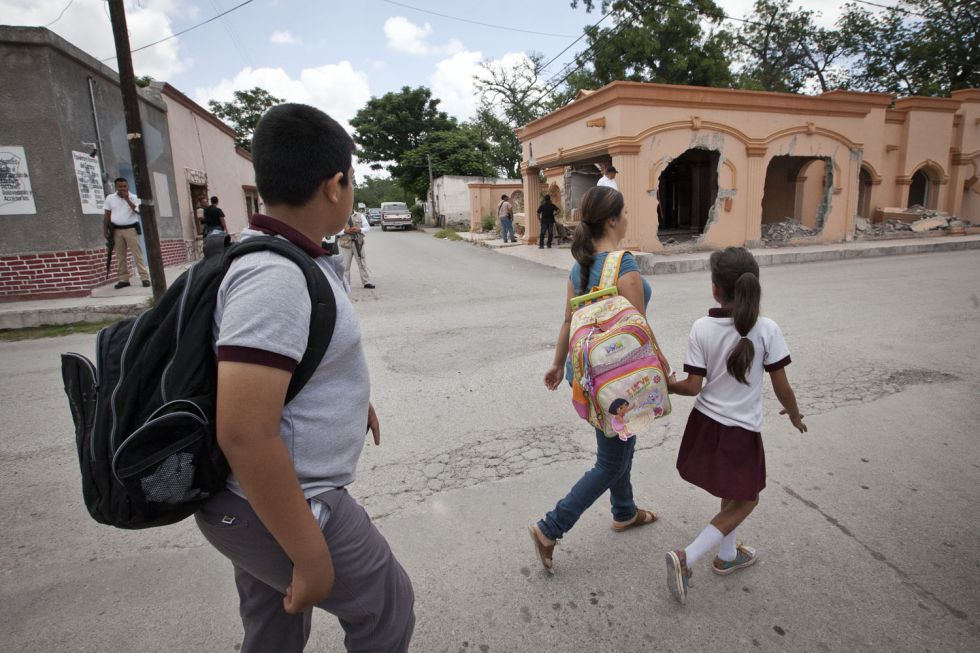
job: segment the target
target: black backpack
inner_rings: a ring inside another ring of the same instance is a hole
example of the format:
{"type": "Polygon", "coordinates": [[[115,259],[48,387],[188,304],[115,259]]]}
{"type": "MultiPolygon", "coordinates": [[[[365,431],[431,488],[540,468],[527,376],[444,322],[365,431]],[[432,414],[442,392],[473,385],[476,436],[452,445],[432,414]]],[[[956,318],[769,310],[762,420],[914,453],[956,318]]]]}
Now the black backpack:
{"type": "Polygon", "coordinates": [[[224,489],[229,467],[217,444],[215,426],[217,365],[213,345],[212,330],[217,291],[233,259],[248,253],[268,250],[290,259],[304,272],[312,303],[309,341],[304,356],[294,372],[285,401],[293,399],[316,370],[331,340],[336,320],[336,302],[329,282],[313,259],[287,240],[266,236],[250,238],[233,246],[226,235],[205,238],[205,256],[177,279],[152,309],[104,328],[97,334],[95,364],[77,353],[62,354],[62,376],[74,423],[84,498],[89,513],[99,523],[135,530],[175,523],[194,513],[208,498],[224,489]]]}

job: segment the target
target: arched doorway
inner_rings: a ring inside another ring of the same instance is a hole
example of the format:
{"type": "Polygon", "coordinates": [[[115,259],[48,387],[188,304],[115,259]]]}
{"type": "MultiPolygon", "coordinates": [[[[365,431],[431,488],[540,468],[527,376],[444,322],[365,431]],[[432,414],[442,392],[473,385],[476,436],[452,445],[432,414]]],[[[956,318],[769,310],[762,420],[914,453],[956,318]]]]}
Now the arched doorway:
{"type": "MultiPolygon", "coordinates": [[[[772,157],[767,168],[762,205],[762,225],[772,225],[795,220],[801,235],[811,235],[822,230],[825,218],[830,209],[829,192],[832,188],[834,167],[830,158],[781,155],[772,157]]],[[[763,228],[764,238],[767,230],[763,228]]]]}
{"type": "Polygon", "coordinates": [[[935,208],[933,204],[935,200],[935,184],[925,169],[920,169],[912,175],[908,199],[907,207],[920,206],[926,208],[935,208]]]}
{"type": "Polygon", "coordinates": [[[859,172],[858,197],[858,215],[866,219],[872,219],[871,199],[872,181],[872,177],[866,166],[862,165],[859,172]]]}
{"type": "Polygon", "coordinates": [[[658,183],[658,208],[659,236],[663,242],[671,238],[677,241],[689,240],[702,234],[708,224],[718,193],[718,168],[720,156],[717,151],[700,149],[689,149],[670,163],[661,174],[658,183]]]}

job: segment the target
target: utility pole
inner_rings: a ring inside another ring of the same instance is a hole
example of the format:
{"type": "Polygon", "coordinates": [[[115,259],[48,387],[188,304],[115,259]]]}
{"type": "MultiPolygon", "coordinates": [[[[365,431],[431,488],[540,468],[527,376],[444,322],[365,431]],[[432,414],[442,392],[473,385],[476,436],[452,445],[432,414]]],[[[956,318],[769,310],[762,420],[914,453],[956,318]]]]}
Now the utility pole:
{"type": "Polygon", "coordinates": [[[440,224],[439,214],[437,210],[432,167],[431,157],[428,153],[427,156],[428,170],[430,186],[430,204],[432,208],[433,214],[434,225],[439,227],[444,226],[440,224]]]}
{"type": "Polygon", "coordinates": [[[148,264],[154,299],[159,300],[167,289],[149,171],[147,164],[139,106],[139,100],[132,61],[124,4],[124,0],[108,0],[110,16],[114,37],[120,85],[122,93],[127,133],[135,181],[141,203],[139,210],[147,251],[148,264]]]}

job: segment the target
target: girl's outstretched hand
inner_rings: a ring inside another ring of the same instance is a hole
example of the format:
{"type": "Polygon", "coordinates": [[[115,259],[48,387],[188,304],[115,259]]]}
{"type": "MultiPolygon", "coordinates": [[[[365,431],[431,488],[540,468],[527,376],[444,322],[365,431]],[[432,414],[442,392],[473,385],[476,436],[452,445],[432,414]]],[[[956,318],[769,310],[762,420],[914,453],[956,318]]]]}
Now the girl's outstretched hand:
{"type": "Polygon", "coordinates": [[[785,409],[782,409],[779,414],[782,415],[788,415],[794,427],[797,428],[800,433],[806,433],[808,429],[803,420],[803,415],[798,413],[794,414],[789,414],[787,410],[785,409]]]}
{"type": "Polygon", "coordinates": [[[556,389],[562,381],[564,377],[564,366],[558,365],[552,365],[545,374],[544,381],[547,388],[552,391],[556,389]]]}

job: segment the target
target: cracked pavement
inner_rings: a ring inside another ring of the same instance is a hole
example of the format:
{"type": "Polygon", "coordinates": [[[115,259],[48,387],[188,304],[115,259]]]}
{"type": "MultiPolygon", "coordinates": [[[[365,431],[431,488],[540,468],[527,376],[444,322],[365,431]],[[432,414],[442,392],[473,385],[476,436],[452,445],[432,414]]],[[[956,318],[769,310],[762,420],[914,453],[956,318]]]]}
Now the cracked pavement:
{"type": "MultiPolygon", "coordinates": [[[[637,502],[661,516],[655,525],[617,535],[610,530],[608,499],[599,499],[556,549],[556,576],[542,573],[525,528],[555,504],[592,462],[594,443],[589,427],[573,414],[567,387],[551,393],[542,386],[564,302],[564,273],[476,247],[412,233],[372,233],[367,243],[378,290],[354,288],[382,430],[382,447],[366,444],[352,491],[376,521],[415,583],[418,621],[413,651],[685,651],[729,646],[740,650],[869,651],[971,651],[980,648],[980,532],[974,516],[980,501],[980,374],[979,251],[763,268],[763,312],[782,326],[795,361],[787,370],[811,431],[802,437],[789,427],[769,387],[765,392],[765,438],[769,483],[759,507],[740,529],[740,538],[760,550],[760,564],[730,577],[716,577],[699,561],[688,606],[676,606],[664,588],[663,553],[688,543],[716,511],[716,500],[679,479],[672,465],[692,400],[675,397],[672,415],[640,436],[632,474],[637,502]]],[[[146,531],[126,532],[95,525],[82,508],[70,419],[60,383],[58,353],[70,350],[92,354],[92,335],[0,345],[0,651],[237,651],[241,633],[230,566],[206,544],[191,522],[146,531]]],[[[712,304],[705,272],[649,277],[654,292],[648,315],[671,363],[681,365],[690,324],[712,304]]],[[[308,651],[341,651],[343,635],[332,617],[317,614],[308,651]]]]}

